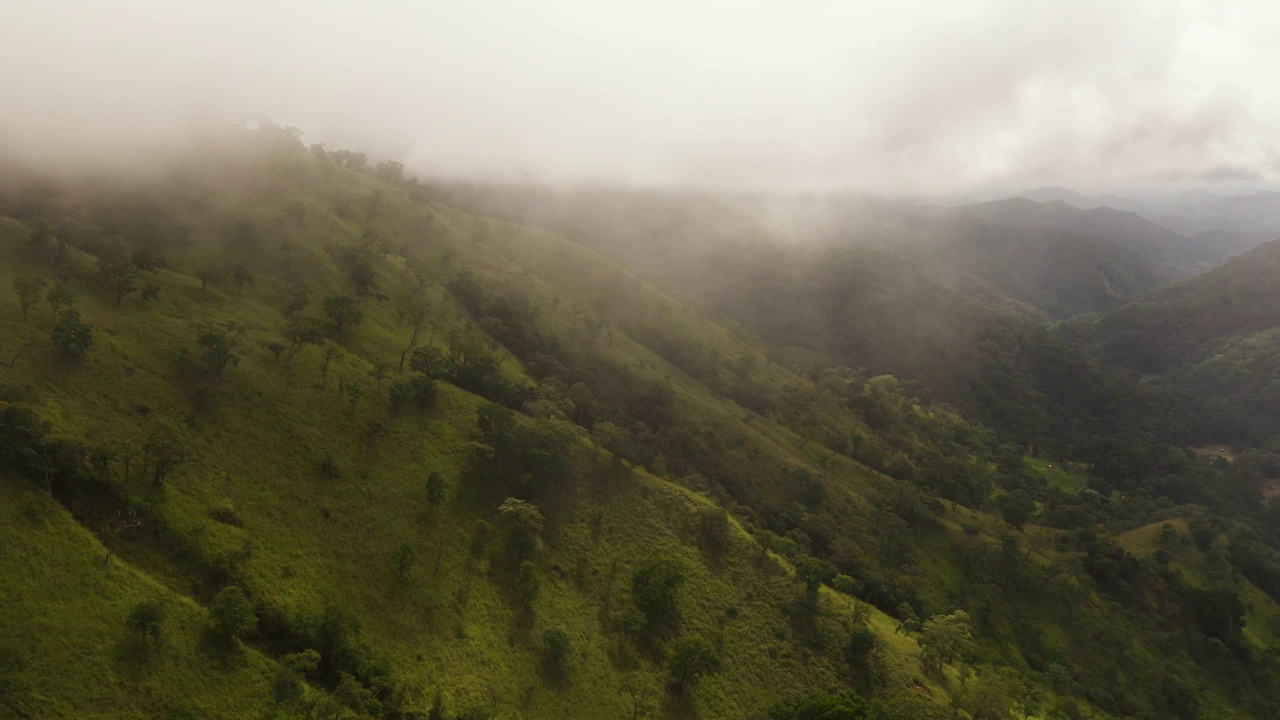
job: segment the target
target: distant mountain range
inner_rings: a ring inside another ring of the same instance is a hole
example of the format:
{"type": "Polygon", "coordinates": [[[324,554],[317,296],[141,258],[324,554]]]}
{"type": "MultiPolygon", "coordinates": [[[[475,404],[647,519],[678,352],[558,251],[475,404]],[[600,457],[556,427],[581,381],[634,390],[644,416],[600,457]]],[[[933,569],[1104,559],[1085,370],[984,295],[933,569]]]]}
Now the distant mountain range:
{"type": "Polygon", "coordinates": [[[1009,296],[1035,306],[1056,319],[1103,310],[1163,284],[1203,272],[1264,240],[1261,236],[1214,230],[1188,237],[1133,211],[1106,206],[1080,207],[1067,202],[1066,197],[1087,205],[1086,197],[1065,189],[1053,188],[1038,192],[1042,200],[1020,197],[960,207],[913,207],[921,232],[894,234],[896,250],[914,251],[923,263],[943,272],[964,272],[985,282],[1009,296]]]}
{"type": "Polygon", "coordinates": [[[668,191],[593,190],[555,193],[534,188],[454,186],[449,189],[455,200],[482,212],[552,227],[617,258],[646,268],[670,287],[696,292],[709,282],[699,268],[728,247],[737,248],[729,257],[770,255],[779,251],[775,243],[855,248],[897,255],[955,282],[977,281],[1054,319],[1105,310],[1169,282],[1201,273],[1267,239],[1261,234],[1212,229],[1189,237],[1133,210],[1097,204],[1104,200],[1134,206],[1138,203],[1111,196],[1092,199],[1064,188],[1048,188],[1020,197],[960,207],[926,206],[859,196],[795,195],[734,196],[668,191]]]}
{"type": "Polygon", "coordinates": [[[1109,206],[1100,206],[1086,209],[1074,206],[1063,200],[1040,202],[1024,198],[1003,200],[958,208],[956,213],[977,218],[989,223],[1039,231],[1048,230],[1064,231],[1083,236],[1107,239],[1113,245],[1133,252],[1150,261],[1177,265],[1195,261],[1194,243],[1187,237],[1131,211],[1116,209],[1109,206]]]}
{"type": "Polygon", "coordinates": [[[1038,188],[1022,193],[1019,197],[1042,203],[1061,202],[1080,209],[1091,209],[1105,207],[1136,212],[1146,207],[1141,202],[1115,194],[1106,194],[1094,196],[1086,195],[1066,187],[1056,186],[1038,188]]]}
{"type": "Polygon", "coordinates": [[[1205,233],[1218,233],[1210,236],[1220,241],[1230,239],[1234,255],[1244,251],[1260,242],[1280,236],[1280,193],[1269,191],[1232,195],[1215,194],[1199,188],[1146,200],[1142,200],[1111,194],[1091,196],[1063,187],[1041,187],[1024,193],[1020,197],[1042,203],[1060,202],[1084,210],[1108,208],[1136,213],[1166,228],[1191,237],[1205,233]]]}

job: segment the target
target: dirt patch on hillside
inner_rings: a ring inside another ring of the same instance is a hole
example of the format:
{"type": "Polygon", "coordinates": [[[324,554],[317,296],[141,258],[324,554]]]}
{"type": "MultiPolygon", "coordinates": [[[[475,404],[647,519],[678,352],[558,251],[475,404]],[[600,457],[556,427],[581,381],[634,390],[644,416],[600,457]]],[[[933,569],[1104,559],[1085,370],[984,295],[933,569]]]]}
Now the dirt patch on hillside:
{"type": "Polygon", "coordinates": [[[1264,502],[1269,502],[1274,498],[1280,495],[1280,477],[1262,482],[1260,489],[1264,502]]]}
{"type": "Polygon", "coordinates": [[[1195,453],[1202,456],[1215,457],[1221,457],[1234,462],[1234,455],[1231,446],[1227,445],[1217,445],[1211,444],[1201,447],[1191,448],[1195,453]]]}

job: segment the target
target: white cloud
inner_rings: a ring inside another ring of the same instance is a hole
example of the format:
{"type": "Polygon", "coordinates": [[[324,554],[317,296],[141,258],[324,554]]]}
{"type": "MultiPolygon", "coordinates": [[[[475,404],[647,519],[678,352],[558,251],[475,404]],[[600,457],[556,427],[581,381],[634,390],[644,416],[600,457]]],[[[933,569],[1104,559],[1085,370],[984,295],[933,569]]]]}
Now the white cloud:
{"type": "Polygon", "coordinates": [[[1280,69],[1280,46],[1273,38],[1280,11],[1266,2],[1072,1],[899,2],[660,0],[641,2],[453,0],[431,3],[372,0],[316,3],[231,0],[195,5],[164,0],[66,1],[11,0],[0,8],[0,130],[23,147],[64,154],[168,140],[186,117],[216,111],[232,117],[265,114],[327,140],[404,158],[428,171],[463,174],[532,173],[549,178],[591,177],[728,186],[837,188],[880,192],[954,192],[973,188],[1054,182],[1096,187],[1163,179],[1232,177],[1268,181],[1278,173],[1273,130],[1280,121],[1280,99],[1265,90],[1280,69]]]}

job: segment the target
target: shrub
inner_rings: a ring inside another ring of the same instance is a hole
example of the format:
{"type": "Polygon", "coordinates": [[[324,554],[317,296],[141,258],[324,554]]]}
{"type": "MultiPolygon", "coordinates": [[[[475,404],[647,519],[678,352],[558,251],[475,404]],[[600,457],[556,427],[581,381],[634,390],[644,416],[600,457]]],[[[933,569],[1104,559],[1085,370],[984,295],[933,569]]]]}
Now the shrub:
{"type": "Polygon", "coordinates": [[[548,667],[554,672],[559,673],[563,672],[565,662],[572,649],[572,637],[559,627],[553,627],[546,630],[542,635],[545,657],[548,667]]]}

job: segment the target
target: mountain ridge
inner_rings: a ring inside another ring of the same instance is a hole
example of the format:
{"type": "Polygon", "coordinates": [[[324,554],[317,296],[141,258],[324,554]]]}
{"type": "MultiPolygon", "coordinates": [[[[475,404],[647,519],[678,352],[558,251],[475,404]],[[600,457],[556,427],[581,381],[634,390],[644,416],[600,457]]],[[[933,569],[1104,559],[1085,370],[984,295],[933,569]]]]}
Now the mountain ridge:
{"type": "MultiPolygon", "coordinates": [[[[18,688],[24,714],[53,718],[78,697],[62,647],[107,674],[88,683],[101,711],[128,717],[216,717],[549,718],[575,715],[794,719],[796,706],[857,705],[853,720],[1047,714],[1166,717],[1196,706],[1248,715],[1272,697],[1266,626],[1278,590],[1259,500],[1233,490],[1252,481],[1248,463],[1222,467],[1168,444],[1158,424],[1177,412],[1099,370],[1057,337],[1044,315],[977,279],[946,274],[877,245],[780,245],[745,221],[710,227],[726,210],[696,197],[664,217],[661,201],[592,196],[597,213],[568,234],[461,210],[440,190],[346,152],[303,147],[290,132],[267,125],[217,154],[184,158],[149,183],[47,186],[0,194],[0,279],[14,291],[0,296],[0,460],[6,513],[57,520],[5,525],[3,545],[81,559],[34,575],[10,564],[0,584],[0,689],[18,688]],[[1186,571],[1125,550],[1126,532],[1183,517],[1196,548],[1169,544],[1186,571]],[[142,574],[151,596],[126,587],[112,603],[62,597],[57,587],[96,586],[121,572],[142,574]],[[937,398],[945,389],[998,417],[1031,418],[1020,435],[980,424],[937,398]],[[1197,577],[1198,554],[1230,544],[1240,576],[1197,577]],[[964,358],[981,360],[982,375],[935,387],[931,373],[964,358]],[[249,672],[251,692],[228,704],[217,693],[249,672]],[[679,217],[728,243],[690,244],[679,217]],[[823,350],[876,360],[871,370],[848,366],[823,350]],[[674,293],[648,283],[631,263],[647,263],[674,293]],[[53,543],[55,527],[74,529],[75,543],[53,543]],[[1113,651],[1118,640],[1145,661],[1135,664],[1113,651]],[[154,622],[147,596],[171,613],[154,622]],[[86,624],[92,635],[59,633],[86,624]]],[[[922,219],[901,214],[884,239],[922,219]]]]}

